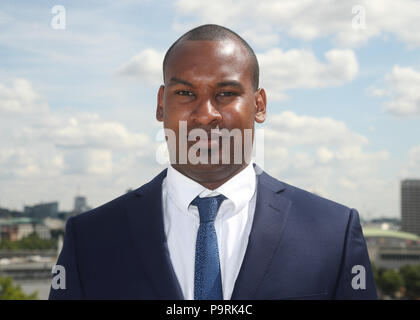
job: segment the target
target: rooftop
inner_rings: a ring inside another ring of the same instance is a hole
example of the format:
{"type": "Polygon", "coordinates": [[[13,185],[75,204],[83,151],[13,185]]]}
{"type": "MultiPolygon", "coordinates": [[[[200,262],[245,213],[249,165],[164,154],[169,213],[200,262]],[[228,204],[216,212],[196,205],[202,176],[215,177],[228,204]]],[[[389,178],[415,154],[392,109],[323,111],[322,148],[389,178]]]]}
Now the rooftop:
{"type": "Polygon", "coordinates": [[[397,238],[401,239],[406,240],[420,241],[420,237],[415,234],[401,231],[394,230],[388,229],[390,230],[385,230],[378,228],[372,228],[366,227],[368,228],[363,228],[363,233],[365,237],[386,237],[397,238]]]}
{"type": "Polygon", "coordinates": [[[17,218],[11,218],[5,219],[2,221],[0,221],[0,224],[2,225],[6,225],[25,224],[38,224],[42,223],[39,219],[27,217],[19,217],[17,218]]]}

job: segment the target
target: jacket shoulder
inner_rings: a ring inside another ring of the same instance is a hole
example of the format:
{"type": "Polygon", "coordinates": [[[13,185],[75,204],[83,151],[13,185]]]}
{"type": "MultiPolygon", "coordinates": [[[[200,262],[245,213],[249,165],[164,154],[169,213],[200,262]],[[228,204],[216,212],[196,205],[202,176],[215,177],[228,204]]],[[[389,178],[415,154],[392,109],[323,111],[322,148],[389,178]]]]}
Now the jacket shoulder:
{"type": "Polygon", "coordinates": [[[113,221],[121,215],[125,210],[126,206],[133,202],[144,194],[150,191],[151,187],[152,187],[156,184],[161,184],[163,179],[166,175],[166,169],[150,181],[139,187],[110,201],[95,208],[85,212],[72,217],[73,223],[77,224],[89,224],[108,221],[113,221]]]}
{"type": "Polygon", "coordinates": [[[339,219],[347,222],[348,219],[352,210],[357,211],[345,205],[314,193],[300,188],[279,180],[263,172],[260,179],[261,182],[269,186],[281,196],[291,201],[295,213],[299,213],[303,215],[321,219],[339,219]]]}

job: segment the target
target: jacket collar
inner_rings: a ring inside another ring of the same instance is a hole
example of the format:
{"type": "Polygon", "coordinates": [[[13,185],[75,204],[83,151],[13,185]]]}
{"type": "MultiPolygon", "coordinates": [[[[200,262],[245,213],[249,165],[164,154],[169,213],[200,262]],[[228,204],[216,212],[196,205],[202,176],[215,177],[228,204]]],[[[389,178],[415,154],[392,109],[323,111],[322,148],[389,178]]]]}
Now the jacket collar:
{"type": "Polygon", "coordinates": [[[243,261],[237,278],[235,284],[231,299],[254,299],[271,262],[277,248],[280,244],[290,210],[291,202],[288,198],[282,196],[282,191],[286,190],[286,185],[270,176],[266,173],[256,166],[258,177],[257,195],[255,213],[247,247],[243,261]]]}
{"type": "Polygon", "coordinates": [[[138,251],[138,258],[144,266],[147,274],[155,290],[156,295],[161,299],[170,300],[179,300],[183,299],[183,294],[172,266],[170,259],[164,228],[162,201],[162,181],[166,174],[166,168],[151,181],[138,189],[134,191],[134,195],[127,204],[126,209],[131,237],[138,251]]]}
{"type": "MultiPolygon", "coordinates": [[[[286,189],[286,185],[270,176],[254,163],[254,168],[258,177],[256,207],[248,244],[239,274],[236,281],[232,295],[232,299],[253,299],[258,292],[258,288],[280,242],[285,228],[291,205],[291,201],[280,194],[286,189]]],[[[158,296],[162,299],[183,299],[182,291],[171,263],[164,228],[162,202],[162,181],[166,177],[167,169],[165,169],[151,181],[133,192],[135,196],[131,197],[126,209],[130,227],[130,234],[139,251],[139,258],[145,266],[146,270],[158,296]]]]}

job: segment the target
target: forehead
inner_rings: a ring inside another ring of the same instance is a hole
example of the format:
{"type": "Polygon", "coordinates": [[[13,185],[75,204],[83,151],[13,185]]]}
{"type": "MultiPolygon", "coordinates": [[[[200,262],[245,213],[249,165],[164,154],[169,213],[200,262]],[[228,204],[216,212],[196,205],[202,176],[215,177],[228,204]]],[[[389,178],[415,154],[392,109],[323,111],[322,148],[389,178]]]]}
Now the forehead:
{"type": "Polygon", "coordinates": [[[190,81],[203,81],[208,82],[226,80],[234,80],[251,83],[250,65],[251,61],[248,51],[237,41],[232,40],[214,41],[194,41],[186,40],[179,43],[173,50],[168,58],[165,70],[165,79],[168,80],[172,77],[175,77],[190,81]]]}

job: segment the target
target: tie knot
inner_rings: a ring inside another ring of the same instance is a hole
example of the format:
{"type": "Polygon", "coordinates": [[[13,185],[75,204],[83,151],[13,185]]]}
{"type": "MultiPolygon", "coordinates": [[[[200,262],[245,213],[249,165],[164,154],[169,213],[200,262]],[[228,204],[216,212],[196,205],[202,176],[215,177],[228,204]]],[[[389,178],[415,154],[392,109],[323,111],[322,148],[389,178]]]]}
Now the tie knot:
{"type": "Polygon", "coordinates": [[[200,223],[213,222],[215,219],[219,208],[222,202],[226,199],[227,199],[224,195],[220,194],[221,195],[211,197],[207,197],[201,198],[198,196],[190,203],[198,207],[200,218],[200,223]]]}

